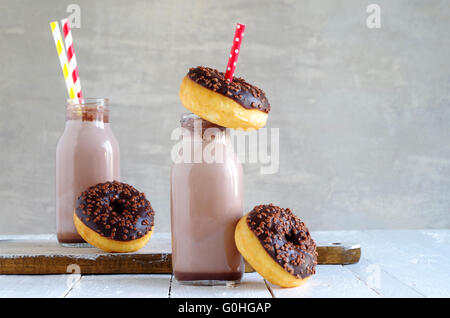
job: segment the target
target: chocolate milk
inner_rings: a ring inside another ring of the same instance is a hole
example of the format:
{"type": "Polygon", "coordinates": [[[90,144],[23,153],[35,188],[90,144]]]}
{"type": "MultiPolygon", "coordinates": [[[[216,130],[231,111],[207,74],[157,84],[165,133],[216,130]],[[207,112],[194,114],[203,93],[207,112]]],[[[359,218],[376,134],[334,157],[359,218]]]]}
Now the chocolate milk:
{"type": "Polygon", "coordinates": [[[119,145],[110,127],[108,106],[105,100],[84,101],[82,106],[70,104],[67,107],[67,118],[64,132],[57,145],[56,158],[56,211],[57,237],[59,242],[65,244],[85,243],[75,228],[73,222],[73,211],[76,198],[90,186],[107,181],[120,180],[120,162],[119,145]]]}
{"type": "MultiPolygon", "coordinates": [[[[195,162],[197,163],[183,162],[175,163],[172,168],[171,179],[171,216],[172,238],[172,257],[173,271],[176,279],[183,283],[191,282],[209,284],[215,284],[228,281],[240,281],[244,268],[243,261],[236,247],[234,239],[235,226],[243,214],[243,178],[242,168],[237,159],[224,129],[220,127],[222,132],[209,141],[203,138],[203,145],[199,148],[203,151],[213,143],[223,159],[220,163],[195,162]]],[[[210,123],[189,114],[187,120],[193,119],[201,121],[204,127],[210,123]]],[[[195,142],[190,139],[193,135],[183,137],[184,141],[190,143],[193,151],[195,142]]],[[[197,136],[202,140],[202,130],[197,136]]],[[[190,125],[182,122],[182,126],[187,127],[190,125]]]]}

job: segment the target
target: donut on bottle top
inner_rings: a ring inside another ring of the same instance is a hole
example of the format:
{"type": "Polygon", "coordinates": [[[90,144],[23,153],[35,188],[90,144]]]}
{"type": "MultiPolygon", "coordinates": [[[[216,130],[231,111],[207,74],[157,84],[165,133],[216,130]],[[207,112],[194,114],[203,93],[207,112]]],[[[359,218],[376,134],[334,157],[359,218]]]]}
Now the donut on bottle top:
{"type": "Polygon", "coordinates": [[[247,130],[258,129],[264,126],[266,123],[270,109],[270,105],[264,91],[250,84],[241,78],[235,77],[230,81],[224,78],[224,73],[208,67],[200,66],[195,68],[191,68],[188,73],[183,79],[180,89],[180,98],[183,105],[193,113],[206,120],[223,127],[247,130]]]}

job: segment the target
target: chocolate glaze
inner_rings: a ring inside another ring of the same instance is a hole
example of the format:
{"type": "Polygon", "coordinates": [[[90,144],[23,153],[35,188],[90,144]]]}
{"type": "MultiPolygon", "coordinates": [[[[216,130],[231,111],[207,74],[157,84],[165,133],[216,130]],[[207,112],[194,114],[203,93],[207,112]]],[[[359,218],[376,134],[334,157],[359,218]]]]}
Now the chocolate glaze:
{"type": "Polygon", "coordinates": [[[154,224],[154,212],[149,201],[145,198],[145,194],[140,192],[130,185],[116,181],[97,184],[89,188],[80,195],[77,201],[75,211],[78,218],[88,227],[103,236],[112,239],[120,241],[128,241],[140,238],[146,235],[152,228],[154,224]]]}
{"type": "Polygon", "coordinates": [[[257,109],[267,113],[270,111],[270,104],[263,90],[246,82],[243,78],[233,77],[232,83],[224,78],[224,73],[218,71],[218,70],[202,66],[198,66],[198,67],[190,69],[187,75],[194,82],[206,88],[230,98],[242,106],[247,109],[257,109]]]}
{"type": "Polygon", "coordinates": [[[304,223],[298,217],[292,213],[290,209],[284,209],[271,204],[257,206],[247,215],[247,224],[250,229],[257,237],[263,247],[272,258],[288,272],[298,278],[305,278],[315,273],[315,268],[317,264],[317,258],[316,245],[304,223]]]}

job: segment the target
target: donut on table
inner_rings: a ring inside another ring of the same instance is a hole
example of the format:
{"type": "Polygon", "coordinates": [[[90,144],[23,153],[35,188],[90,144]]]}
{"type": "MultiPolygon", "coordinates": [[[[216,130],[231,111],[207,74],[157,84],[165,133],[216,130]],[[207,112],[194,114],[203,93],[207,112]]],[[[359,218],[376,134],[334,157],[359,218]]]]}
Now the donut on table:
{"type": "Polygon", "coordinates": [[[272,283],[282,287],[294,287],[302,285],[311,275],[315,274],[315,269],[317,262],[317,258],[316,245],[304,223],[288,209],[284,209],[270,204],[256,206],[253,210],[241,218],[237,225],[235,233],[235,239],[237,247],[240,252],[246,260],[259,274],[272,283]]]}
{"type": "Polygon", "coordinates": [[[145,194],[140,192],[130,185],[116,181],[97,184],[89,188],[80,195],[76,203],[73,216],[75,227],[82,238],[87,242],[96,247],[108,252],[132,252],[141,248],[147,243],[151,236],[154,224],[154,212],[149,201],[145,198],[145,194]]]}
{"type": "Polygon", "coordinates": [[[191,68],[188,73],[183,79],[180,89],[180,99],[184,106],[193,113],[206,120],[223,127],[248,130],[262,128],[266,123],[270,107],[264,91],[246,82],[244,79],[235,77],[231,82],[225,79],[223,73],[208,67],[200,66],[195,68],[191,68]]]}

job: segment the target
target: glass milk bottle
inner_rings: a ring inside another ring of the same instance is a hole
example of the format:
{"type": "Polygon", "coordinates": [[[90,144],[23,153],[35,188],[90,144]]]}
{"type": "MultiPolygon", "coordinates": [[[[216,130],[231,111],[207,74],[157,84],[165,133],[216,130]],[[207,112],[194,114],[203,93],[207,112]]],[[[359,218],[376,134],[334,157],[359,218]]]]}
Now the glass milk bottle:
{"type": "Polygon", "coordinates": [[[107,181],[120,180],[120,156],[118,143],[111,130],[109,103],[109,99],[75,99],[67,101],[66,110],[66,122],[64,131],[58,142],[56,153],[56,215],[57,237],[60,244],[69,246],[84,245],[85,241],[78,234],[73,223],[73,213],[76,200],[79,195],[90,186],[107,181]]]}
{"type": "Polygon", "coordinates": [[[243,177],[242,166],[238,161],[225,128],[215,125],[192,114],[182,116],[181,124],[183,135],[181,145],[171,172],[171,218],[172,240],[172,262],[175,279],[181,283],[209,285],[225,284],[239,282],[243,274],[244,268],[243,260],[235,245],[234,236],[235,227],[238,221],[243,215],[243,177]]]}

